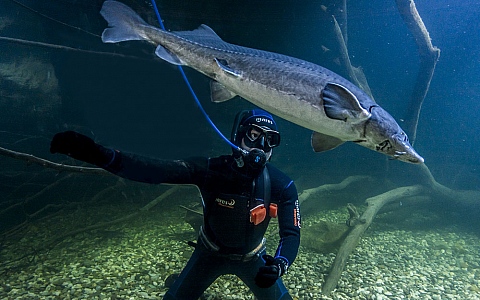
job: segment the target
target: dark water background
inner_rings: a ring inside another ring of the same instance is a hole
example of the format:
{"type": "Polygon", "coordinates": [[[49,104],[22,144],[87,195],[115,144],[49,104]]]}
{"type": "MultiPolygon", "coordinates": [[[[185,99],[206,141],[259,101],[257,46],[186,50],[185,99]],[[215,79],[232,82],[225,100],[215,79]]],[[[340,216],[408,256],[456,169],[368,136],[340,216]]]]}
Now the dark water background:
{"type": "MultiPolygon", "coordinates": [[[[25,87],[6,75],[0,77],[0,146],[59,162],[67,158],[48,153],[50,139],[56,132],[73,129],[93,137],[99,143],[119,149],[161,158],[177,159],[196,155],[211,156],[229,153],[230,149],[214,132],[199,111],[175,67],[155,57],[153,46],[139,42],[131,42],[118,45],[103,45],[99,37],[106,24],[99,14],[102,1],[46,1],[18,0],[36,12],[10,0],[0,0],[0,17],[9,20],[0,31],[0,35],[99,52],[126,54],[131,58],[26,45],[0,40],[0,64],[20,63],[26,57],[51,64],[52,70],[36,70],[31,72],[48,72],[58,80],[58,99],[42,89],[49,77],[37,87],[25,87]],[[94,34],[62,25],[59,21],[94,34]]],[[[480,118],[480,103],[476,97],[480,92],[480,1],[417,0],[416,4],[433,41],[442,51],[430,89],[423,106],[415,146],[438,181],[451,188],[477,190],[480,183],[480,163],[478,158],[480,118]]],[[[332,21],[322,9],[322,3],[330,10],[334,8],[326,1],[157,1],[167,29],[176,30],[191,30],[203,23],[209,25],[227,42],[289,55],[322,65],[336,71],[335,53],[322,51],[322,45],[328,48],[335,44],[331,29],[332,21]]],[[[375,99],[402,124],[415,80],[419,62],[415,42],[397,11],[394,1],[375,0],[371,1],[348,1],[348,45],[353,65],[362,67],[367,77],[375,99]]],[[[348,143],[332,151],[316,154],[310,148],[310,131],[277,118],[282,136],[282,146],[274,150],[272,162],[296,180],[300,190],[328,183],[335,183],[351,175],[370,175],[387,178],[399,186],[418,183],[416,166],[395,161],[359,146],[348,143]]],[[[56,173],[43,174],[40,167],[26,165],[10,158],[0,157],[0,201],[10,201],[23,195],[16,188],[27,181],[33,184],[22,189],[26,197],[38,191],[38,186],[47,185],[55,180],[56,173]]],[[[186,67],[186,72],[205,109],[224,134],[229,136],[234,115],[239,110],[254,107],[248,102],[238,98],[219,104],[210,103],[207,78],[186,67]]],[[[148,1],[125,1],[156,25],[155,17],[148,1]]],[[[76,184],[55,193],[60,199],[75,194],[76,184]]]]}

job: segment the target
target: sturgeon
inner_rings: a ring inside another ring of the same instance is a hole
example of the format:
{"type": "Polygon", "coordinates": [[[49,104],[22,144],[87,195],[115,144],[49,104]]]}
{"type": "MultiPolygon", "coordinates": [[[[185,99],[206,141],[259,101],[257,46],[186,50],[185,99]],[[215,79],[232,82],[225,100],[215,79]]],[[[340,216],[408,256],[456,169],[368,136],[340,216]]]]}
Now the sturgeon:
{"type": "Polygon", "coordinates": [[[319,152],[330,150],[349,141],[407,163],[423,163],[424,159],[413,149],[406,134],[391,115],[381,107],[363,91],[345,78],[321,66],[299,59],[275,53],[239,46],[225,42],[209,26],[203,25],[192,31],[166,31],[148,24],[131,8],[117,1],[105,1],[100,12],[109,25],[102,33],[102,42],[113,43],[135,40],[148,41],[156,46],[155,54],[162,59],[175,65],[188,66],[211,78],[211,97],[213,102],[223,102],[238,96],[282,118],[313,131],[311,142],[314,151],[319,152]]]}

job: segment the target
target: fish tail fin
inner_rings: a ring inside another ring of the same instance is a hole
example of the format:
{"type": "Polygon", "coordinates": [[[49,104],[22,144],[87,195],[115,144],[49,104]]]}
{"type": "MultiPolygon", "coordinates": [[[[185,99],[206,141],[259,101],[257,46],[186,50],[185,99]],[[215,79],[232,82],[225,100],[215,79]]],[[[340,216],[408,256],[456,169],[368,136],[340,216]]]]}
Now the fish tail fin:
{"type": "Polygon", "coordinates": [[[105,29],[102,34],[102,41],[105,43],[113,43],[134,40],[143,40],[146,38],[140,34],[142,33],[141,26],[150,26],[134,11],[131,8],[120,2],[107,0],[103,5],[100,13],[108,23],[110,27],[105,29]]]}

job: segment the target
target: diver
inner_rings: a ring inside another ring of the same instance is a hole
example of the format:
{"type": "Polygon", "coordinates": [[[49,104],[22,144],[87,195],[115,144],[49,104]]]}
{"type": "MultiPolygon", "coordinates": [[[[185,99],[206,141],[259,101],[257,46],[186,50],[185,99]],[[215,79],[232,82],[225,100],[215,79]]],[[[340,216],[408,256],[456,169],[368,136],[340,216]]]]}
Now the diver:
{"type": "Polygon", "coordinates": [[[165,294],[164,299],[198,299],[219,275],[234,274],[244,282],[258,299],[292,299],[280,277],[285,274],[297,255],[300,239],[300,215],[297,190],[292,180],[268,162],[272,154],[272,149],[280,144],[280,135],[273,117],[268,113],[259,109],[241,111],[237,114],[232,131],[231,142],[239,147],[233,150],[233,154],[213,158],[197,157],[181,160],[165,160],[149,158],[104,147],[96,143],[88,137],[73,131],[59,132],[52,138],[50,152],[68,155],[73,158],[99,166],[112,173],[131,180],[148,183],[191,184],[197,185],[201,193],[204,219],[194,251],[187,264],[165,294]],[[271,218],[278,218],[280,240],[275,255],[267,255],[264,236],[271,218]]]}

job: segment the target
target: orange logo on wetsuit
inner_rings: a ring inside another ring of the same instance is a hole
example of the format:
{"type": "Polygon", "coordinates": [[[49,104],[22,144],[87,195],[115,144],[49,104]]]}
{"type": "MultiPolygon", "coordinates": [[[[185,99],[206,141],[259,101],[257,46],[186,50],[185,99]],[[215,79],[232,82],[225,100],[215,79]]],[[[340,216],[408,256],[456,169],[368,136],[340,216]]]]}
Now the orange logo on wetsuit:
{"type": "Polygon", "coordinates": [[[216,198],[215,201],[217,204],[223,207],[230,208],[234,208],[235,204],[235,200],[233,199],[226,200],[218,198],[216,198]]]}

